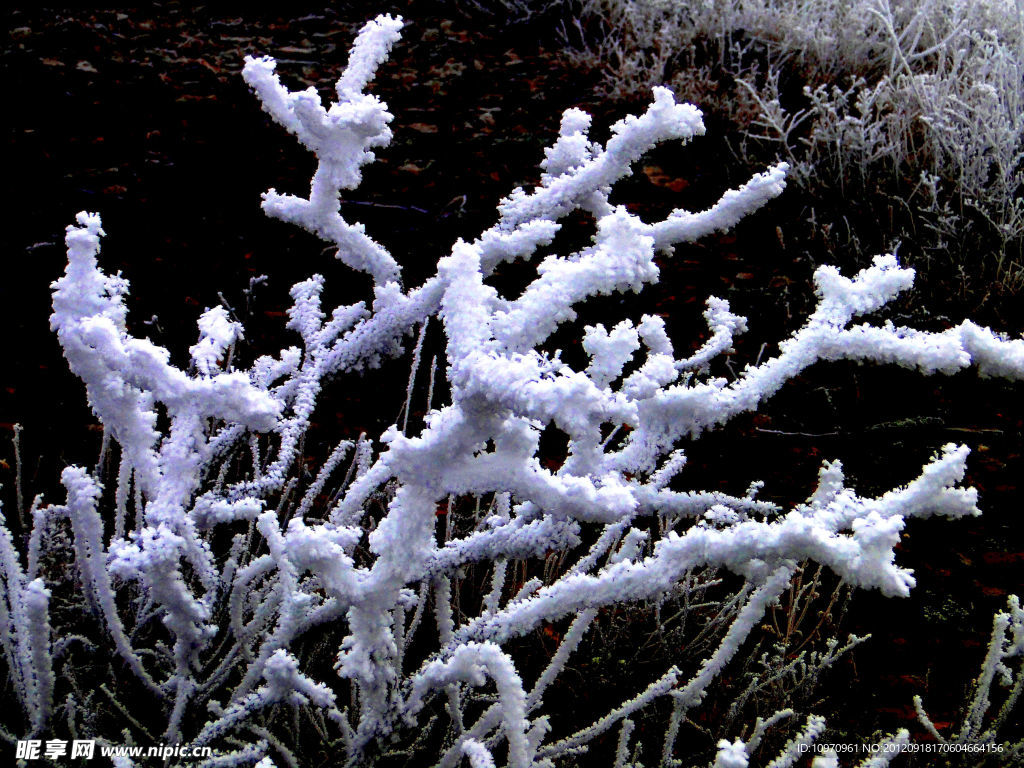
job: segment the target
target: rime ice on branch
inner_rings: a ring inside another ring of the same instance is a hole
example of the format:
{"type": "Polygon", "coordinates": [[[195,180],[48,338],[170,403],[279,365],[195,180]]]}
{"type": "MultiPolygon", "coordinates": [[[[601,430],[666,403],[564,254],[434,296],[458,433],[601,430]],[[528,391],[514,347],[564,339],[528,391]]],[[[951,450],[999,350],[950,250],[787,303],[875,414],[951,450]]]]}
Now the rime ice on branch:
{"type": "MultiPolygon", "coordinates": [[[[270,58],[248,58],[243,74],[268,113],[314,154],[318,163],[308,198],[268,191],[262,205],[268,215],[301,226],[330,242],[344,265],[371,275],[374,294],[365,302],[324,310],[321,274],[294,285],[288,323],[295,344],[259,358],[246,370],[223,370],[227,351],[244,330],[216,308],[203,313],[191,353],[195,376],[171,366],[167,351],[127,333],[124,280],[99,270],[99,215],[83,213],[68,231],[68,272],[54,284],[52,326],[120,456],[109,521],[100,478],[73,467],[64,473],[68,504],[38,511],[37,526],[62,515],[71,518],[83,593],[120,656],[162,707],[166,738],[225,748],[224,765],[248,763],[289,747],[260,723],[274,705],[307,708],[324,728],[334,728],[352,765],[407,737],[416,749],[415,727],[443,696],[451,724],[437,765],[492,766],[503,753],[515,768],[572,760],[593,739],[622,723],[619,754],[625,761],[634,713],[661,696],[672,699],[673,717],[662,753],[671,761],[678,722],[702,699],[806,558],[826,565],[853,585],[906,596],[914,577],[895,562],[894,548],[908,517],[977,515],[975,491],[961,487],[968,449],[948,444],[907,485],[871,499],[846,486],[840,462],[826,463],[807,502],[786,510],[748,495],[672,490],[673,477],[685,471],[687,442],[753,409],[815,362],[844,358],[903,365],[928,373],[951,373],[973,365],[984,375],[1024,378],[1024,344],[968,323],[938,334],[857,321],[910,287],[914,274],[889,255],[849,279],[827,266],[815,273],[818,308],[775,354],[730,382],[711,376],[709,366],[747,326],[724,299],[707,299],[708,341],[679,353],[662,320],[652,314],[577,329],[590,363],[577,370],[544,350],[544,343],[595,295],[640,291],[660,278],[655,255],[732,225],[783,192],[786,166],[771,167],[702,212],[677,211],[651,223],[608,201],[613,187],[646,151],[662,141],[687,141],[704,133],[701,113],[659,87],[645,113],[616,122],[604,145],[589,138],[590,116],[567,109],[534,190],[515,189],[498,207],[496,224],[473,239],[458,241],[423,285],[405,289],[396,260],[359,225],[340,216],[340,192],[358,185],[362,168],[391,139],[387,106],[363,90],[398,38],[402,20],[382,15],[361,30],[330,106],[312,89],[295,93],[282,86],[270,58]],[[558,716],[543,714],[543,697],[604,607],[663,598],[704,566],[729,569],[748,583],[717,649],[696,669],[673,668],[589,727],[569,734],[558,716]],[[296,463],[319,393],[337,376],[379,365],[400,353],[410,334],[432,322],[441,327],[450,400],[428,413],[419,431],[393,426],[374,441],[340,442],[311,482],[296,463]],[[519,672],[508,641],[572,616],[560,647],[533,686],[519,672]],[[316,681],[300,670],[299,641],[325,625],[338,637],[337,678],[316,681]],[[580,209],[597,222],[592,244],[574,253],[550,252],[562,219],[580,209]],[[453,612],[453,591],[469,566],[487,570],[490,585],[475,616],[453,612]],[[536,260],[536,277],[517,296],[502,296],[489,280],[507,261],[536,260]],[[509,563],[541,559],[562,552],[564,569],[511,591],[509,563]],[[567,457],[556,470],[541,461],[540,433],[549,427],[568,437],[567,457]],[[115,597],[128,580],[139,583],[147,610],[129,617],[115,597]],[[135,648],[147,614],[162,618],[161,650],[135,648]],[[482,707],[474,689],[491,680],[498,694],[482,707]],[[415,636],[422,661],[415,665],[405,656],[415,636]]],[[[43,728],[50,711],[46,588],[33,572],[25,574],[9,537],[3,539],[5,649],[32,733],[43,728]],[[17,617],[37,616],[34,633],[17,617]]],[[[759,737],[721,743],[715,766],[744,766],[759,737]]],[[[792,744],[810,743],[822,729],[813,717],[792,744]]]]}

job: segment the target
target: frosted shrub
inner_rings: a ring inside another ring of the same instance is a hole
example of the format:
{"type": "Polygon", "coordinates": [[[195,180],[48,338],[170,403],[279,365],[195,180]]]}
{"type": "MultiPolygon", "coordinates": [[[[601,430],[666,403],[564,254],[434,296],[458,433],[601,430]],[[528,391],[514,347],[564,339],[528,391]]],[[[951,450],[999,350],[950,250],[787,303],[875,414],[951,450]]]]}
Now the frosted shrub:
{"type": "MultiPolygon", "coordinates": [[[[912,285],[913,273],[888,254],[850,278],[827,266],[816,271],[817,308],[768,360],[750,365],[731,383],[710,373],[747,324],[724,299],[709,298],[705,342],[678,350],[657,315],[576,327],[576,308],[602,294],[640,290],[659,279],[655,256],[732,225],[782,192],[787,167],[771,167],[700,213],[680,210],[651,223],[608,201],[611,189],[658,142],[691,140],[704,132],[700,111],[659,87],[646,111],[616,123],[604,145],[589,139],[590,116],[567,109],[534,190],[516,189],[499,204],[496,224],[472,239],[458,240],[421,286],[404,287],[400,262],[358,224],[342,218],[339,198],[392,136],[387,106],[364,88],[399,37],[401,20],[382,15],[362,28],[329,105],[314,90],[288,91],[268,58],[248,58],[243,75],[269,114],[316,157],[309,197],[270,190],[262,198],[265,213],[310,231],[334,247],[344,265],[373,281],[368,300],[328,309],[322,305],[323,275],[293,285],[287,327],[293,343],[240,367],[231,350],[245,330],[219,308],[202,313],[188,371],[173,365],[167,350],[131,335],[124,301],[129,283],[103,273],[98,260],[103,232],[99,214],[81,213],[67,232],[68,269],[53,285],[52,326],[106,433],[117,470],[108,478],[73,465],[64,470],[65,503],[31,506],[32,532],[22,553],[7,529],[0,530],[0,636],[12,686],[24,714],[18,735],[87,734],[112,743],[172,742],[217,749],[207,766],[307,764],[307,753],[327,748],[336,762],[368,764],[397,751],[418,764],[492,766],[571,765],[593,740],[619,728],[616,767],[637,759],[632,716],[658,699],[673,710],[661,750],[665,764],[682,764],[674,744],[680,724],[703,700],[805,560],[814,560],[854,586],[906,597],[915,581],[893,553],[908,517],[978,515],[975,490],[961,487],[968,449],[946,444],[908,484],[873,498],[848,488],[839,462],[826,462],[807,501],[787,510],[757,498],[758,482],[744,496],[672,489],[686,465],[686,444],[758,406],[812,364],[839,359],[893,363],[934,375],[975,367],[981,375],[1024,378],[1024,344],[968,322],[936,334],[862,320],[912,285]],[[746,584],[719,614],[723,628],[701,664],[670,668],[585,728],[545,709],[545,697],[601,612],[624,603],[677,599],[707,586],[696,575],[716,567],[746,584]],[[396,357],[415,336],[410,397],[430,324],[443,332],[443,370],[431,370],[428,401],[446,385],[451,395],[417,423],[408,416],[376,438],[338,442],[311,481],[301,479],[302,444],[323,389],[396,357]],[[568,625],[549,663],[536,677],[524,674],[515,641],[548,624],[568,625]],[[562,220],[578,211],[596,224],[592,245],[567,255],[552,246],[562,220]],[[502,296],[491,282],[508,262],[534,260],[535,275],[517,295],[502,296]],[[573,368],[548,347],[553,333],[575,329],[588,361],[573,368]],[[566,436],[566,455],[553,463],[539,448],[544,429],[566,436]],[[458,600],[469,571],[487,576],[480,599],[458,600]],[[60,578],[59,560],[73,552],[75,583],[60,578]],[[543,577],[528,577],[524,563],[544,563],[543,577]]],[[[767,731],[794,713],[783,709],[720,744],[715,766],[745,766],[767,731]]],[[[811,715],[772,765],[787,765],[824,730],[824,721],[811,715]]],[[[832,645],[801,668],[825,667],[842,649],[832,645]]]]}
{"type": "MultiPolygon", "coordinates": [[[[920,722],[939,743],[954,745],[999,744],[999,730],[1009,721],[1024,689],[1024,612],[1017,597],[1011,596],[1006,610],[995,614],[990,640],[980,673],[975,681],[962,723],[948,736],[941,734],[925,711],[921,697],[914,696],[914,705],[920,722]],[[998,686],[1006,690],[1002,696],[992,690],[998,686]]],[[[1012,765],[1024,757],[1024,738],[1014,744],[1006,744],[1001,757],[1005,764],[1012,765]]],[[[947,758],[946,765],[956,764],[947,758]]]]}

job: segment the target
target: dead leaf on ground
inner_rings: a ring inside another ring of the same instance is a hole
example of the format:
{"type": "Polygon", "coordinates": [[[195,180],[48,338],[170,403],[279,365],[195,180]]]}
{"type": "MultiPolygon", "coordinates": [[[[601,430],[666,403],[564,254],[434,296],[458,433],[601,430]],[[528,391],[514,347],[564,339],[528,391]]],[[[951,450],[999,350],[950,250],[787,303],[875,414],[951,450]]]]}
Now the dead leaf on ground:
{"type": "Polygon", "coordinates": [[[666,173],[660,166],[650,165],[643,167],[643,171],[652,184],[659,187],[666,188],[677,193],[682,191],[689,186],[689,181],[683,178],[678,177],[674,177],[666,173]]]}

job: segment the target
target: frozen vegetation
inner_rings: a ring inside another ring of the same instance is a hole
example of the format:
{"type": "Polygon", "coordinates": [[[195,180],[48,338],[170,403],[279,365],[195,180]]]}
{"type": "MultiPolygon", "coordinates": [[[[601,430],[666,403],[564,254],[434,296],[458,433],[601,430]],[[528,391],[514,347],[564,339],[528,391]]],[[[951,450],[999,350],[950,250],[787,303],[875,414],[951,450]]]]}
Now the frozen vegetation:
{"type": "MultiPolygon", "coordinates": [[[[31,534],[22,548],[6,528],[0,531],[0,634],[9,684],[23,712],[6,739],[82,733],[115,744],[165,742],[215,747],[219,755],[204,765],[307,765],[313,751],[327,750],[339,764],[364,765],[397,757],[436,766],[706,765],[676,746],[680,726],[713,690],[726,666],[742,657],[751,633],[810,560],[854,586],[906,598],[916,581],[893,552],[909,517],[979,515],[975,490],[961,486],[969,453],[963,445],[940,446],[917,478],[873,498],[848,487],[839,461],[825,462],[806,502],[787,509],[759,499],[756,477],[746,495],[673,490],[674,477],[686,472],[686,445],[760,405],[809,366],[839,360],[894,364],[937,376],[974,368],[980,375],[1024,379],[1024,343],[967,321],[937,333],[867,319],[913,283],[914,274],[889,253],[850,277],[827,265],[814,273],[817,307],[777,349],[730,381],[711,375],[711,365],[747,327],[719,297],[706,300],[704,341],[673,341],[659,316],[620,317],[581,327],[576,312],[600,295],[640,291],[660,278],[655,256],[737,223],[783,192],[788,170],[784,163],[761,172],[702,212],[679,210],[651,223],[608,201],[612,188],[659,142],[686,142],[704,133],[701,112],[658,87],[646,111],[617,122],[603,145],[590,139],[591,117],[571,108],[543,158],[537,187],[513,190],[499,205],[493,227],[454,244],[426,282],[406,287],[400,260],[340,211],[340,194],[360,184],[361,170],[391,138],[392,114],[365,87],[399,38],[402,20],[382,15],[361,30],[329,104],[313,89],[293,93],[281,84],[271,58],[248,58],[243,76],[270,116],[312,153],[318,164],[307,196],[266,191],[264,212],[323,238],[347,269],[365,274],[373,293],[360,303],[329,308],[321,300],[326,277],[316,274],[292,287],[285,345],[243,365],[232,349],[245,330],[220,307],[202,312],[188,370],[173,366],[169,351],[130,333],[125,302],[129,283],[101,270],[101,216],[82,212],[67,232],[67,269],[54,285],[51,325],[105,432],[110,473],[74,466],[64,469],[65,502],[31,504],[31,534]],[[701,602],[715,578],[737,586],[716,608],[717,629],[702,661],[670,667],[588,725],[544,705],[574,652],[603,613],[623,604],[687,605],[701,602]],[[404,417],[379,436],[336,443],[310,481],[296,469],[320,394],[409,351],[413,359],[407,395],[429,403],[424,420],[404,417]],[[525,674],[520,639],[555,624],[561,641],[539,673],[525,674]],[[671,710],[658,744],[641,749],[633,734],[637,715],[657,702],[671,710]],[[572,214],[594,222],[593,243],[573,253],[557,252],[559,224],[572,214]],[[492,278],[516,261],[533,264],[530,280],[512,296],[498,292],[492,278]],[[119,658],[117,689],[89,678],[89,654],[119,658]],[[579,338],[588,362],[572,367],[550,345],[555,333],[579,338]],[[437,365],[426,366],[423,341],[433,329],[442,341],[437,365]],[[565,458],[541,450],[543,432],[565,436],[565,458]],[[587,755],[597,738],[616,748],[587,755]]],[[[999,745],[1008,764],[1022,752],[999,734],[1021,692],[1024,613],[1014,599],[996,624],[961,730],[940,735],[918,701],[922,721],[943,741],[999,745]]],[[[821,717],[783,709],[722,735],[714,767],[793,766],[826,727],[821,717]],[[777,756],[757,748],[780,732],[788,734],[777,756]]],[[[833,643],[792,663],[820,672],[851,646],[833,643]]],[[[897,751],[881,751],[858,762],[864,768],[887,765],[897,751]]],[[[836,754],[815,756],[814,768],[839,765],[836,754]]],[[[894,749],[910,738],[903,730],[882,744],[894,749]]]]}
{"type": "Polygon", "coordinates": [[[662,0],[582,0],[567,27],[579,61],[602,71],[610,95],[628,94],[671,82],[679,94],[722,116],[737,128],[737,152],[749,162],[772,152],[787,160],[818,225],[835,228],[837,247],[857,249],[860,235],[824,199],[868,197],[872,217],[899,222],[890,237],[915,242],[923,255],[961,265],[961,279],[981,268],[985,279],[1016,293],[1024,284],[1024,210],[1021,200],[1024,141],[1024,7],[1019,0],[720,0],[701,2],[662,0]]]}

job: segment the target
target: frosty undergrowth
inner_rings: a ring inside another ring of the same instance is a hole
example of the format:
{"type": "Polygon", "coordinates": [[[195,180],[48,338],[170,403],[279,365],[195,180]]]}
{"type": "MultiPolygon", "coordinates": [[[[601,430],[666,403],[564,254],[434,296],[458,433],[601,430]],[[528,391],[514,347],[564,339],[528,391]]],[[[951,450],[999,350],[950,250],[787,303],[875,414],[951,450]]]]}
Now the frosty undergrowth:
{"type": "MultiPolygon", "coordinates": [[[[329,106],[313,89],[293,93],[280,84],[271,58],[249,58],[243,74],[269,114],[315,155],[318,164],[308,197],[268,191],[262,204],[266,214],[305,228],[336,247],[339,260],[373,279],[372,299],[326,311],[320,274],[294,285],[287,326],[296,344],[262,356],[245,369],[224,363],[243,328],[217,307],[202,314],[190,372],[172,366],[167,350],[127,332],[124,279],[104,275],[97,262],[103,232],[99,215],[83,212],[67,232],[67,272],[54,284],[52,325],[120,462],[109,481],[76,466],[64,470],[65,504],[32,506],[33,529],[24,560],[5,528],[0,535],[0,632],[13,686],[24,712],[23,733],[38,736],[61,727],[121,743],[152,738],[138,719],[113,729],[97,713],[111,702],[75,684],[75,641],[117,657],[121,688],[152,707],[138,717],[160,726],[163,741],[215,747],[221,755],[205,765],[303,765],[298,733],[312,730],[342,763],[364,765],[398,749],[417,764],[491,766],[572,765],[595,737],[621,727],[615,767],[634,761],[631,716],[658,698],[671,700],[673,713],[661,752],[664,764],[688,762],[674,747],[680,721],[701,701],[806,558],[825,565],[851,584],[905,597],[915,579],[895,561],[894,549],[908,517],[978,515],[975,490],[962,488],[967,448],[944,445],[915,480],[873,499],[847,488],[839,462],[827,462],[807,502],[786,510],[756,497],[672,490],[672,479],[686,468],[685,443],[757,407],[797,374],[819,361],[843,359],[891,363],[945,375],[973,366],[982,374],[1024,379],[1024,345],[967,322],[938,334],[859,320],[911,286],[913,274],[887,254],[851,278],[827,266],[815,272],[818,307],[767,361],[749,366],[732,382],[710,376],[709,365],[747,326],[723,299],[707,300],[708,339],[680,354],[654,314],[579,330],[588,365],[575,370],[542,346],[592,296],[640,289],[659,280],[655,256],[732,225],[783,191],[786,166],[772,167],[701,212],[678,211],[651,223],[609,203],[610,189],[659,141],[686,141],[704,133],[700,112],[659,87],[647,112],[618,121],[605,145],[589,140],[590,116],[567,109],[535,190],[514,190],[499,206],[496,224],[471,240],[459,240],[423,285],[403,287],[399,261],[339,209],[340,191],[358,185],[362,168],[391,139],[387,106],[364,88],[399,37],[402,20],[382,15],[361,30],[329,106]],[[590,726],[573,732],[558,714],[545,712],[544,697],[593,622],[609,606],[681,595],[692,573],[713,566],[745,579],[716,649],[695,669],[672,668],[590,726]],[[397,356],[419,328],[416,363],[428,322],[442,327],[449,402],[430,410],[420,431],[395,424],[376,439],[339,442],[310,484],[298,485],[295,464],[322,387],[397,356]],[[103,631],[88,639],[56,625],[47,557],[69,527],[78,594],[103,631]],[[524,677],[509,645],[543,625],[572,618],[557,651],[536,681],[524,677]],[[550,252],[560,220],[582,210],[597,222],[593,244],[571,255],[550,252]],[[537,275],[518,296],[502,296],[488,281],[505,263],[534,258],[537,275]],[[471,568],[486,570],[488,585],[475,616],[453,611],[453,596],[471,568]],[[553,428],[568,436],[567,456],[555,470],[541,461],[540,433],[553,428]],[[545,560],[554,551],[565,565],[518,584],[511,576],[514,563],[545,560]]],[[[784,710],[743,737],[722,742],[714,766],[746,766],[766,730],[793,713],[784,710]]],[[[999,665],[1022,654],[1021,615],[1017,607],[1001,625],[999,665]]],[[[825,727],[813,715],[772,766],[784,766],[825,727]]],[[[106,690],[118,711],[137,710],[106,690]]]]}
{"type": "Polygon", "coordinates": [[[750,163],[763,156],[785,158],[821,230],[833,229],[842,250],[859,249],[862,233],[843,220],[861,204],[889,220],[887,235],[959,264],[967,275],[982,269],[985,283],[996,281],[1014,293],[1022,287],[1024,109],[1021,73],[1024,66],[1024,4],[1018,0],[721,0],[714,2],[674,2],[670,0],[585,0],[568,6],[574,59],[601,72],[608,92],[618,96],[634,94],[667,82],[702,106],[726,117],[735,128],[738,154],[750,163]]]}

